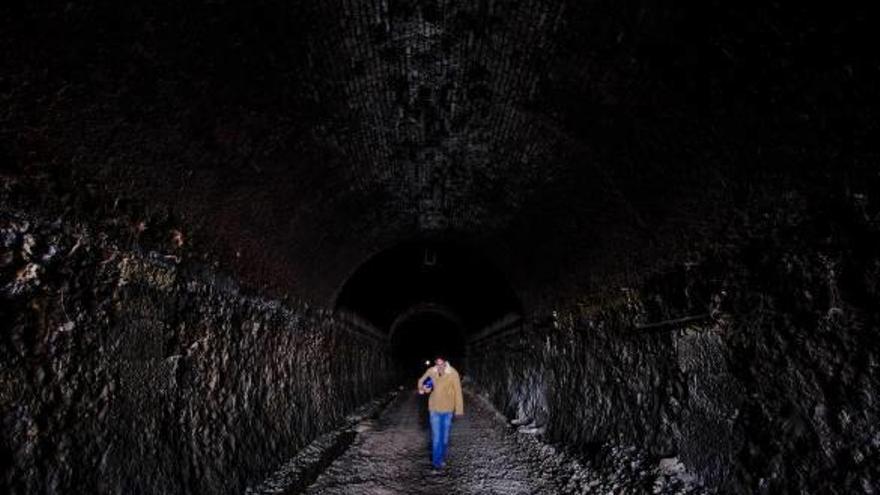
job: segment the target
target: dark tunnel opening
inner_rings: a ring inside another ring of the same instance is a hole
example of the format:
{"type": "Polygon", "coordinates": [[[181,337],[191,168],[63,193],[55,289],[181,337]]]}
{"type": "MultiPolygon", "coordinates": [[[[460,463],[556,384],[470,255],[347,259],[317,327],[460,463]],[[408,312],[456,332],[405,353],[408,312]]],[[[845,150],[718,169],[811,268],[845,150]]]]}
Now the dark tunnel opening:
{"type": "Polygon", "coordinates": [[[393,359],[400,380],[405,383],[422,372],[426,362],[440,355],[448,358],[461,373],[467,374],[466,343],[469,336],[505,317],[522,314],[522,305],[504,275],[476,249],[453,242],[423,241],[401,244],[376,254],[356,269],[343,286],[337,298],[336,309],[341,313],[355,316],[389,337],[393,359]]]}
{"type": "Polygon", "coordinates": [[[419,376],[427,366],[432,365],[435,357],[442,357],[448,361],[461,373],[466,373],[466,353],[464,329],[453,313],[438,309],[433,309],[429,307],[420,307],[401,315],[395,322],[391,330],[391,342],[392,358],[397,366],[398,375],[402,378],[419,376]]]}

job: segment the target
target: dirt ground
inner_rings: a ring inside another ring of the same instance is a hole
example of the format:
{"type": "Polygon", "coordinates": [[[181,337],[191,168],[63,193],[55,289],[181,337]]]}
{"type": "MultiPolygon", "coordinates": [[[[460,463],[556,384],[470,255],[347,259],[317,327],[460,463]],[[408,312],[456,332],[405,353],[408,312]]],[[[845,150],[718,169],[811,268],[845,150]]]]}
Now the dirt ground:
{"type": "Polygon", "coordinates": [[[465,401],[466,416],[455,419],[452,428],[447,466],[440,474],[431,474],[429,426],[427,420],[426,398],[409,391],[402,393],[377,420],[366,422],[352,447],[329,467],[305,493],[312,494],[555,494],[565,491],[555,484],[551,473],[545,472],[523,447],[516,443],[496,414],[469,394],[465,401]]]}

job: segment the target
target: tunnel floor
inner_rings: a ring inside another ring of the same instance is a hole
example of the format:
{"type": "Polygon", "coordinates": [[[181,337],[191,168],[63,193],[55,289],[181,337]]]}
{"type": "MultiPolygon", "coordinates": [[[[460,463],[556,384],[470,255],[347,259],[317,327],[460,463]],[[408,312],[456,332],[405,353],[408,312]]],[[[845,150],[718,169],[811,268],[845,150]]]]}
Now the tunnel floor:
{"type": "Polygon", "coordinates": [[[465,416],[454,421],[446,469],[440,474],[431,474],[429,455],[429,428],[427,421],[426,398],[405,391],[374,421],[365,423],[351,448],[331,465],[305,493],[312,494],[554,494],[565,491],[528,451],[516,442],[495,413],[470,394],[465,397],[465,416]]]}

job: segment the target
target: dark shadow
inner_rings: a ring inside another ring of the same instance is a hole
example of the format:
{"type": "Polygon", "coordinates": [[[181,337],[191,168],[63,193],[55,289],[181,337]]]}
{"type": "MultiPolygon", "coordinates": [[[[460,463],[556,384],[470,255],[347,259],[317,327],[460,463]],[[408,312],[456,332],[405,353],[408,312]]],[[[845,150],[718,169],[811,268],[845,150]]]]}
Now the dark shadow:
{"type": "Polygon", "coordinates": [[[370,258],[351,275],[341,289],[336,301],[336,308],[360,316],[382,331],[388,332],[395,320],[404,312],[419,304],[428,303],[442,305],[455,313],[466,333],[477,331],[508,313],[521,314],[522,310],[519,300],[503,274],[494,267],[492,263],[475,250],[455,243],[435,241],[422,241],[402,244],[379,253],[370,258]]]}
{"type": "Polygon", "coordinates": [[[427,366],[432,364],[435,357],[441,356],[447,359],[461,373],[465,373],[465,338],[463,328],[446,314],[430,310],[411,313],[395,323],[391,337],[392,356],[398,366],[402,377],[411,376],[414,385],[415,381],[425,370],[427,366]]]}

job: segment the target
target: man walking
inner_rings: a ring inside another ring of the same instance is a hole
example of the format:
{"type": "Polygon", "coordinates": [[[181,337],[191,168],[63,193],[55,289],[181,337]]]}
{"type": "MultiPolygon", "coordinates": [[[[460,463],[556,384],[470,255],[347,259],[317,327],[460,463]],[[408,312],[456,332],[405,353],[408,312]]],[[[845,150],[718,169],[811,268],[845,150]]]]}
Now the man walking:
{"type": "Polygon", "coordinates": [[[438,470],[445,466],[445,458],[448,445],[453,413],[457,416],[463,416],[463,399],[459,373],[440,356],[435,361],[435,365],[427,370],[417,382],[417,387],[420,394],[430,393],[429,402],[429,414],[432,433],[432,462],[434,469],[438,470]],[[426,388],[424,382],[430,378],[433,388],[426,388]]]}

